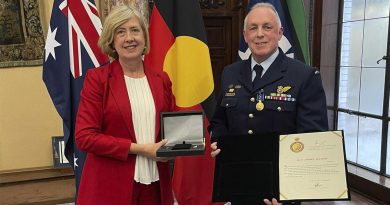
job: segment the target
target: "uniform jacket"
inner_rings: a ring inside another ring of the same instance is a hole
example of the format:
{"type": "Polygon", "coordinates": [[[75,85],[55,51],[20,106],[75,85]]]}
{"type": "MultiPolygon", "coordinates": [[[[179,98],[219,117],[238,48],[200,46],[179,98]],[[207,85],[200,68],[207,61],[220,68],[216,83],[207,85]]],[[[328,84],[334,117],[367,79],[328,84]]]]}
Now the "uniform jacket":
{"type": "Polygon", "coordinates": [[[221,93],[218,98],[217,107],[214,116],[211,121],[209,129],[212,133],[213,138],[223,135],[232,135],[255,134],[268,133],[289,134],[314,131],[324,131],[328,129],[325,93],[323,88],[319,71],[312,67],[306,65],[299,61],[286,57],[284,53],[280,51],[278,56],[262,77],[252,85],[251,59],[237,62],[228,66],[223,70],[221,84],[221,93]],[[255,108],[259,98],[262,98],[262,102],[264,106],[261,111],[255,108]]]}
{"type": "MultiPolygon", "coordinates": [[[[128,205],[131,203],[136,155],[132,154],[128,154],[131,143],[136,143],[136,139],[132,119],[132,115],[130,102],[126,88],[123,71],[118,61],[113,62],[100,68],[92,69],[88,70],[81,94],[76,123],[76,143],[79,149],[87,152],[86,160],[84,166],[80,183],[77,202],[78,205],[94,205],[105,204],[128,205]]],[[[160,141],[160,112],[173,110],[175,104],[171,89],[171,82],[165,72],[156,72],[149,69],[145,68],[146,75],[153,97],[155,105],[156,115],[155,142],[160,141]]],[[[160,182],[161,196],[164,205],[173,204],[173,198],[171,185],[169,164],[157,162],[160,182]]]]}

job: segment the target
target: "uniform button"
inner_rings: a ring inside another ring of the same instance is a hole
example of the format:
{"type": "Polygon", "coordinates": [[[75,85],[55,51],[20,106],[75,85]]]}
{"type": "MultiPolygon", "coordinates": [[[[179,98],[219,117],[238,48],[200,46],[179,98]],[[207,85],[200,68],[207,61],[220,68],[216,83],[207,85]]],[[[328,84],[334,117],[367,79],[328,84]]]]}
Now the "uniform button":
{"type": "Polygon", "coordinates": [[[255,98],[253,97],[251,98],[250,99],[251,102],[255,102],[255,98]]]}
{"type": "Polygon", "coordinates": [[[227,103],[226,106],[227,107],[230,105],[227,103]]]}
{"type": "Polygon", "coordinates": [[[253,134],[253,131],[252,130],[248,130],[248,134],[253,134]]]}
{"type": "Polygon", "coordinates": [[[283,109],[281,107],[277,107],[277,111],[281,112],[280,111],[283,109]]]}
{"type": "Polygon", "coordinates": [[[254,116],[251,112],[248,116],[248,117],[252,119],[254,116]]]}

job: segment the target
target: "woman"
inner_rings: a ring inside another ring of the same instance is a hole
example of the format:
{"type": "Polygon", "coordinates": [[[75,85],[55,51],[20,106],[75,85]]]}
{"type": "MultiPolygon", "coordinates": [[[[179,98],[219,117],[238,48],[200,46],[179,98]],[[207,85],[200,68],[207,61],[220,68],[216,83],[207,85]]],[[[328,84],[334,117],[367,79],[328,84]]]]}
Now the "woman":
{"type": "Polygon", "coordinates": [[[76,143],[79,148],[87,153],[77,199],[77,205],[89,204],[146,205],[174,204],[170,178],[170,168],[167,159],[156,158],[156,150],[167,142],[163,140],[160,141],[159,131],[160,127],[160,112],[173,111],[175,103],[171,88],[171,83],[166,73],[154,71],[150,68],[145,68],[143,62],[143,55],[149,51],[149,39],[146,24],[143,18],[137,10],[129,6],[120,6],[111,11],[105,21],[102,33],[98,43],[103,52],[113,58],[112,62],[99,68],[90,69],[87,73],[80,99],[76,123],[76,143]]]}

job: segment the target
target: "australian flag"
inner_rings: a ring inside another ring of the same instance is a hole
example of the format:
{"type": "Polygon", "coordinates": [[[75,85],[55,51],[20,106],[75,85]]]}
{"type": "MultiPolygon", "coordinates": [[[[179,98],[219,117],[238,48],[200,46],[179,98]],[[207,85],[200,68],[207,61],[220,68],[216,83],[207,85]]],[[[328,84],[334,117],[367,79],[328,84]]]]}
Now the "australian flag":
{"type": "Polygon", "coordinates": [[[55,107],[63,121],[63,127],[65,147],[65,154],[69,162],[73,166],[76,180],[76,189],[78,187],[85,157],[84,153],[78,150],[74,142],[74,128],[79,100],[79,96],[87,69],[97,67],[105,63],[108,59],[97,46],[97,42],[101,32],[102,27],[96,7],[93,0],[54,0],[50,23],[45,46],[45,57],[43,65],[43,80],[47,88],[55,107]]]}
{"type": "MultiPolygon", "coordinates": [[[[256,3],[265,2],[272,4],[275,8],[280,18],[282,25],[284,29],[283,36],[279,43],[279,46],[286,55],[292,58],[296,58],[296,50],[294,45],[293,47],[293,37],[292,33],[291,28],[292,25],[289,25],[289,19],[291,22],[291,20],[287,14],[286,16],[286,12],[288,13],[284,0],[249,0],[247,8],[247,14],[252,7],[252,6],[256,4],[256,3]]],[[[251,52],[243,37],[241,35],[239,53],[239,58],[242,60],[248,59],[251,53],[251,52]]]]}

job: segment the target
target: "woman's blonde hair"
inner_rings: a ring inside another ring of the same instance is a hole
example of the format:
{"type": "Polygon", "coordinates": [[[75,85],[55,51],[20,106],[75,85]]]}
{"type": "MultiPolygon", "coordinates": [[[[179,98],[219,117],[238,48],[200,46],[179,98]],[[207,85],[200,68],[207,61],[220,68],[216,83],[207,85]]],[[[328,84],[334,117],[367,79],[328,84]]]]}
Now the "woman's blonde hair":
{"type": "Polygon", "coordinates": [[[113,58],[116,59],[118,58],[118,54],[115,51],[113,45],[113,40],[116,29],[123,24],[127,22],[130,18],[134,17],[138,19],[139,22],[142,29],[145,41],[145,46],[143,54],[147,54],[150,49],[150,44],[149,35],[146,22],[143,16],[133,7],[129,5],[124,5],[120,6],[114,7],[112,11],[108,15],[104,22],[102,32],[100,37],[98,41],[98,45],[104,53],[113,58]]]}

